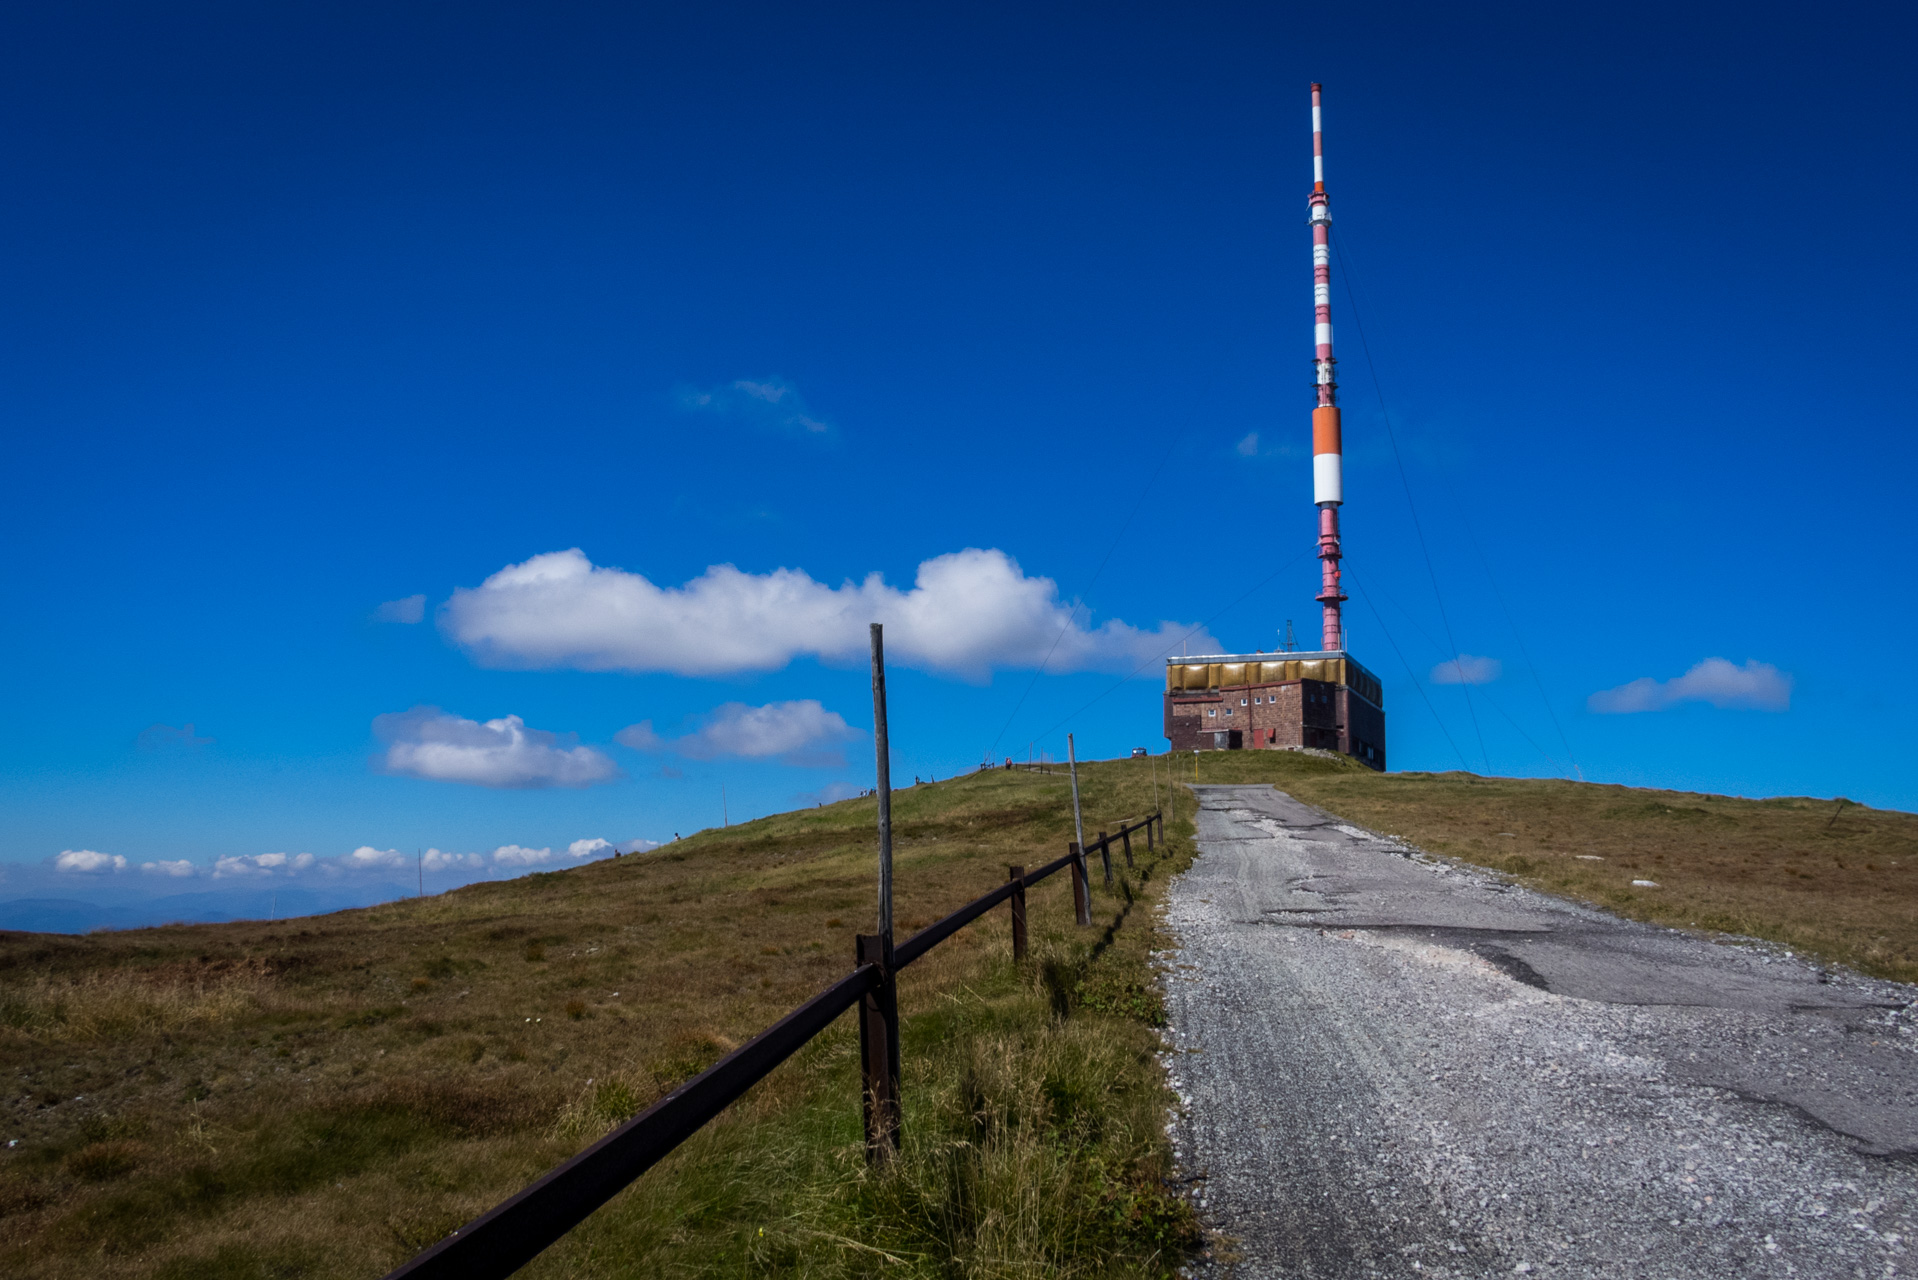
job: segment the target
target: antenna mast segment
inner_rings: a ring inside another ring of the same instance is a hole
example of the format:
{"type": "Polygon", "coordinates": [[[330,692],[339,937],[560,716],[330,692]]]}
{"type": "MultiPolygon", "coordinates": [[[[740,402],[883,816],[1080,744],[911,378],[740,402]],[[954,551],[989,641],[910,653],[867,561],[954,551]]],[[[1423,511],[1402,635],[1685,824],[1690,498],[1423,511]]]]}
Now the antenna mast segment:
{"type": "Polygon", "coordinates": [[[1345,641],[1340,607],[1347,598],[1340,589],[1341,552],[1338,513],[1342,500],[1342,452],[1339,408],[1336,403],[1335,363],[1330,313],[1329,202],[1324,181],[1321,110],[1322,85],[1311,85],[1314,183],[1309,203],[1313,245],[1317,405],[1313,413],[1314,500],[1319,510],[1319,556],[1322,562],[1322,587],[1317,599],[1322,603],[1322,651],[1343,652],[1345,641]]]}

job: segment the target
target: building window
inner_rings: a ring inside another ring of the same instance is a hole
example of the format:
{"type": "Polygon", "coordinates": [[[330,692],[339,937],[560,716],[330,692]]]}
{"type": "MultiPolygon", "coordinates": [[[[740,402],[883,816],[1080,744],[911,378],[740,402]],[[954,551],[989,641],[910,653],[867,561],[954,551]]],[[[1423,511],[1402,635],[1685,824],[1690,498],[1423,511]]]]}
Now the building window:
{"type": "Polygon", "coordinates": [[[1248,700],[1244,697],[1241,698],[1240,706],[1244,706],[1248,705],[1248,700]]]}
{"type": "Polygon", "coordinates": [[[1215,717],[1217,714],[1217,708],[1212,708],[1207,710],[1206,714],[1210,717],[1215,717]]]}
{"type": "Polygon", "coordinates": [[[1234,709],[1229,707],[1225,708],[1225,714],[1229,717],[1234,714],[1234,709]]]}

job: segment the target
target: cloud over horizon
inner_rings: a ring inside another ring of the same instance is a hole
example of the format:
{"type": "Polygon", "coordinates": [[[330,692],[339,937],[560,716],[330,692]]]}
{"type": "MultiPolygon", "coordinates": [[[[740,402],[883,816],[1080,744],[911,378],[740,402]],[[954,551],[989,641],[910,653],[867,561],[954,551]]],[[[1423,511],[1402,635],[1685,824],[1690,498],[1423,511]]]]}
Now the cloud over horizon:
{"type": "Polygon", "coordinates": [[[111,855],[93,850],[63,850],[53,859],[56,871],[71,874],[97,875],[110,873],[125,869],[128,860],[122,855],[111,855]]]}
{"type": "MultiPolygon", "coordinates": [[[[1051,579],[1027,576],[1003,550],[970,548],[921,562],[910,591],[888,586],[879,573],[832,588],[793,568],[755,575],[721,564],[680,587],[659,587],[640,574],[594,564],[577,548],[538,555],[496,572],[476,588],[459,588],[441,609],[441,625],[447,637],[483,665],[711,676],[778,669],[803,656],[845,666],[863,661],[869,650],[868,623],[885,624],[887,657],[895,664],[983,683],[994,668],[1124,672],[1174,651],[1193,627],[1166,621],[1150,632],[1113,619],[1094,629],[1081,625],[1051,579]]],[[[1219,643],[1201,629],[1190,638],[1196,652],[1215,651],[1219,643]]]]}
{"type": "Polygon", "coordinates": [[[643,752],[672,751],[690,759],[707,760],[720,758],[765,759],[776,758],[785,764],[802,767],[843,767],[846,758],[836,745],[863,737],[837,713],[826,710],[819,701],[809,699],[774,703],[756,707],[737,702],[727,702],[706,715],[700,727],[690,734],[671,740],[660,737],[648,720],[626,727],[614,736],[617,742],[643,752]]]}
{"type": "Polygon", "coordinates": [[[221,857],[216,859],[211,874],[215,878],[254,877],[270,876],[277,873],[290,874],[313,867],[318,861],[312,853],[291,854],[277,852],[258,855],[221,857]]]}
{"type": "Polygon", "coordinates": [[[1704,702],[1721,709],[1744,709],[1781,712],[1789,709],[1793,679],[1770,664],[1749,660],[1741,667],[1717,656],[1701,661],[1683,675],[1661,682],[1647,676],[1614,688],[1593,693],[1588,699],[1588,709],[1597,714],[1626,714],[1662,710],[1683,702],[1704,702]]]}
{"type": "Polygon", "coordinates": [[[1432,668],[1430,676],[1431,683],[1446,685],[1483,685],[1495,682],[1502,673],[1502,662],[1495,658],[1462,654],[1455,659],[1439,663],[1432,668]]]}
{"type": "MultiPolygon", "coordinates": [[[[175,880],[195,879],[243,885],[293,882],[308,887],[380,883],[397,872],[410,894],[416,862],[422,872],[438,874],[465,872],[462,883],[477,878],[508,876],[563,859],[553,848],[506,844],[488,854],[427,849],[410,855],[399,849],[362,845],[337,856],[282,852],[247,855],[219,855],[203,866],[183,858],[139,862],[140,879],[155,889],[175,880]]],[[[87,849],[69,849],[41,864],[57,877],[107,879],[128,871],[133,866],[127,857],[87,849]]],[[[595,837],[571,841],[563,851],[564,858],[579,863],[620,853],[646,852],[660,847],[660,841],[638,838],[615,842],[595,837]]],[[[442,879],[434,889],[448,887],[442,879]]]]}
{"type": "Polygon", "coordinates": [[[541,865],[552,860],[553,852],[550,847],[530,848],[515,844],[509,844],[497,848],[493,851],[492,860],[496,865],[524,867],[541,865]]]}
{"type": "Polygon", "coordinates": [[[619,777],[619,769],[609,757],[591,747],[562,745],[560,734],[528,728],[517,714],[481,723],[444,712],[439,707],[419,706],[405,712],[380,715],[372,722],[375,734],[390,745],[377,761],[385,773],[499,789],[583,788],[619,777]]]}
{"type": "MultiPolygon", "coordinates": [[[[578,862],[610,856],[617,852],[632,852],[658,847],[658,841],[639,840],[617,843],[596,837],[573,840],[564,851],[564,855],[578,862]]],[[[515,844],[497,847],[490,857],[495,866],[527,867],[538,866],[555,861],[560,855],[551,847],[531,848],[515,844]]]]}

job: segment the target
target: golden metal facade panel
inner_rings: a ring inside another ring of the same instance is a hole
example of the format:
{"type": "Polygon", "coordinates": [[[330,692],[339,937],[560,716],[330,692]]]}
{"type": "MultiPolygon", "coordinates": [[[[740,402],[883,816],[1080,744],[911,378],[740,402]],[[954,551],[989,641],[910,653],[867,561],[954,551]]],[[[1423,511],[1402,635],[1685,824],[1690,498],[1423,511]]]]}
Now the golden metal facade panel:
{"type": "Polygon", "coordinates": [[[1166,689],[1170,692],[1213,690],[1259,684],[1291,683],[1301,680],[1313,680],[1346,686],[1374,705],[1382,708],[1382,685],[1377,678],[1354,661],[1343,656],[1305,659],[1276,658],[1227,662],[1167,664],[1166,689]]]}

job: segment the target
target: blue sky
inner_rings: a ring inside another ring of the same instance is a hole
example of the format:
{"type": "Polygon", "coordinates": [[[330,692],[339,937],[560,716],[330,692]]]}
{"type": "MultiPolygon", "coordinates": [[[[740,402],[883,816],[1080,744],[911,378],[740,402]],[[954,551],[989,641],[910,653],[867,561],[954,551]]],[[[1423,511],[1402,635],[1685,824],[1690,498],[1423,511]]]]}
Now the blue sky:
{"type": "Polygon", "coordinates": [[[16,9],[0,20],[0,410],[9,449],[0,676],[15,728],[0,747],[0,893],[145,894],[242,876],[415,874],[414,850],[440,850],[442,884],[704,828],[737,819],[870,785],[870,706],[856,633],[868,613],[892,619],[894,776],[947,775],[993,755],[1162,749],[1155,653],[1196,625],[1229,649],[1272,648],[1286,619],[1313,630],[1308,82],[1324,80],[1347,461],[1345,521],[1352,649],[1385,680],[1392,763],[1705,789],[1913,806],[1912,284],[1913,18],[1897,7],[1617,6],[831,6],[230,6],[16,9]],[[53,870],[62,852],[102,854],[94,872],[53,870]]]}

